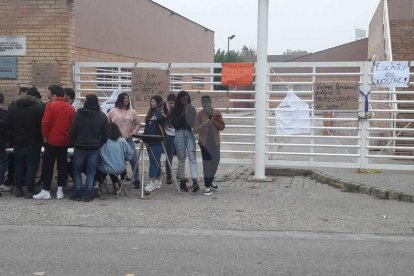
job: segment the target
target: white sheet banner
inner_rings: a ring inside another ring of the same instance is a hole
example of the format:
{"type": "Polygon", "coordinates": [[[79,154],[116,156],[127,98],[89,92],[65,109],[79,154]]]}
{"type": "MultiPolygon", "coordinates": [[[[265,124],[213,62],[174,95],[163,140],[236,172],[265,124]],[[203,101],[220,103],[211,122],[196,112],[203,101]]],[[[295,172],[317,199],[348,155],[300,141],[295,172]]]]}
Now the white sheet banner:
{"type": "Polygon", "coordinates": [[[275,111],[276,121],[276,133],[284,135],[289,134],[306,134],[310,133],[310,124],[309,105],[301,99],[293,92],[289,92],[285,98],[282,101],[275,111]]]}

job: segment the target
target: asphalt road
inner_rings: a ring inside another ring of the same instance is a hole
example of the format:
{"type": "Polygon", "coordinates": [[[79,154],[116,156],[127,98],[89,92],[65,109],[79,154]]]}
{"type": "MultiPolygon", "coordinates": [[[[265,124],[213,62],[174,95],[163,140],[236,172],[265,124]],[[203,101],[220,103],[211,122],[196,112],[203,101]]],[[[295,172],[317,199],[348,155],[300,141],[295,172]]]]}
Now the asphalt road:
{"type": "Polygon", "coordinates": [[[414,204],[395,201],[379,200],[363,194],[345,193],[326,185],[322,185],[304,177],[278,177],[268,183],[258,183],[246,181],[251,172],[250,168],[221,166],[219,179],[220,191],[209,197],[189,192],[179,197],[171,184],[150,200],[140,200],[132,189],[128,196],[116,200],[112,196],[89,203],[60,200],[40,201],[19,199],[4,194],[0,199],[0,275],[267,275],[414,275],[414,204]]]}

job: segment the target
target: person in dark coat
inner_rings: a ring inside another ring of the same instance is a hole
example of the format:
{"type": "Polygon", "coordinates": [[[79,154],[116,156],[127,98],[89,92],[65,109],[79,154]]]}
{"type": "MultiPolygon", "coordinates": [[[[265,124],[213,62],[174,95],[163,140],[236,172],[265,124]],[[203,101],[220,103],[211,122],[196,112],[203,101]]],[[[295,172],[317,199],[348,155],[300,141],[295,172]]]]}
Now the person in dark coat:
{"type": "Polygon", "coordinates": [[[27,199],[32,198],[33,194],[35,178],[39,164],[41,149],[43,142],[41,132],[42,110],[38,100],[34,96],[24,95],[19,97],[9,111],[8,116],[7,125],[8,131],[10,131],[12,137],[14,152],[14,161],[15,173],[14,180],[16,187],[15,195],[20,196],[24,195],[27,199]]]}
{"type": "Polygon", "coordinates": [[[5,173],[7,169],[8,163],[8,159],[6,151],[7,143],[6,127],[7,117],[7,110],[3,108],[4,99],[4,95],[0,92],[0,192],[3,191],[9,191],[12,189],[4,184],[5,180],[5,173]]]}
{"type": "Polygon", "coordinates": [[[96,168],[98,162],[99,150],[106,142],[108,138],[108,121],[106,115],[100,111],[100,108],[97,96],[92,94],[86,95],[86,100],[83,108],[79,109],[76,113],[70,129],[70,139],[71,143],[74,147],[73,164],[74,186],[74,192],[70,198],[73,200],[80,200],[82,199],[87,202],[93,200],[93,187],[96,168]],[[81,175],[83,167],[86,167],[86,190],[82,192],[82,179],[81,175]]]}

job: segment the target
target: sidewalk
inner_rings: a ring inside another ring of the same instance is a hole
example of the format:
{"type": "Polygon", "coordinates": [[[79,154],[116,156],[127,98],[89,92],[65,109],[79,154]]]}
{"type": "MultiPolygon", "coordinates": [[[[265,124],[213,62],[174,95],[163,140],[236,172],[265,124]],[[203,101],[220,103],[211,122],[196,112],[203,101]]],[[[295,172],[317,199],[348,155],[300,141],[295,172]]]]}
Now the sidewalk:
{"type": "Polygon", "coordinates": [[[378,172],[372,171],[368,173],[360,173],[356,172],[356,169],[332,168],[312,168],[308,169],[280,168],[268,168],[265,174],[272,175],[293,175],[297,174],[310,175],[311,177],[319,182],[333,186],[344,190],[348,192],[359,192],[375,196],[382,199],[390,199],[408,202],[414,202],[414,172],[408,171],[401,171],[383,170],[378,172]]]}

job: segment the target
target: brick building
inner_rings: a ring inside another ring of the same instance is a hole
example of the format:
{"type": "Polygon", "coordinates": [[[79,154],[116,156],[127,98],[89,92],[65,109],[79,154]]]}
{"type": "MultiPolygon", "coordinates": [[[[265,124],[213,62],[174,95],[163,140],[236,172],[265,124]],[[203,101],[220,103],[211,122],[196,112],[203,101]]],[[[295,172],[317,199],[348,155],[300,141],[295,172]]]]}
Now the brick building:
{"type": "MultiPolygon", "coordinates": [[[[6,94],[6,98],[10,100],[20,86],[36,85],[43,94],[51,80],[67,87],[73,87],[72,64],[77,61],[188,62],[214,62],[214,32],[149,0],[125,0],[121,1],[103,0],[40,0],[36,1],[20,0],[0,0],[0,41],[12,37],[19,37],[25,39],[26,53],[16,57],[16,78],[0,78],[0,90],[6,94]]],[[[0,50],[0,62],[2,57],[0,50]]]]}

